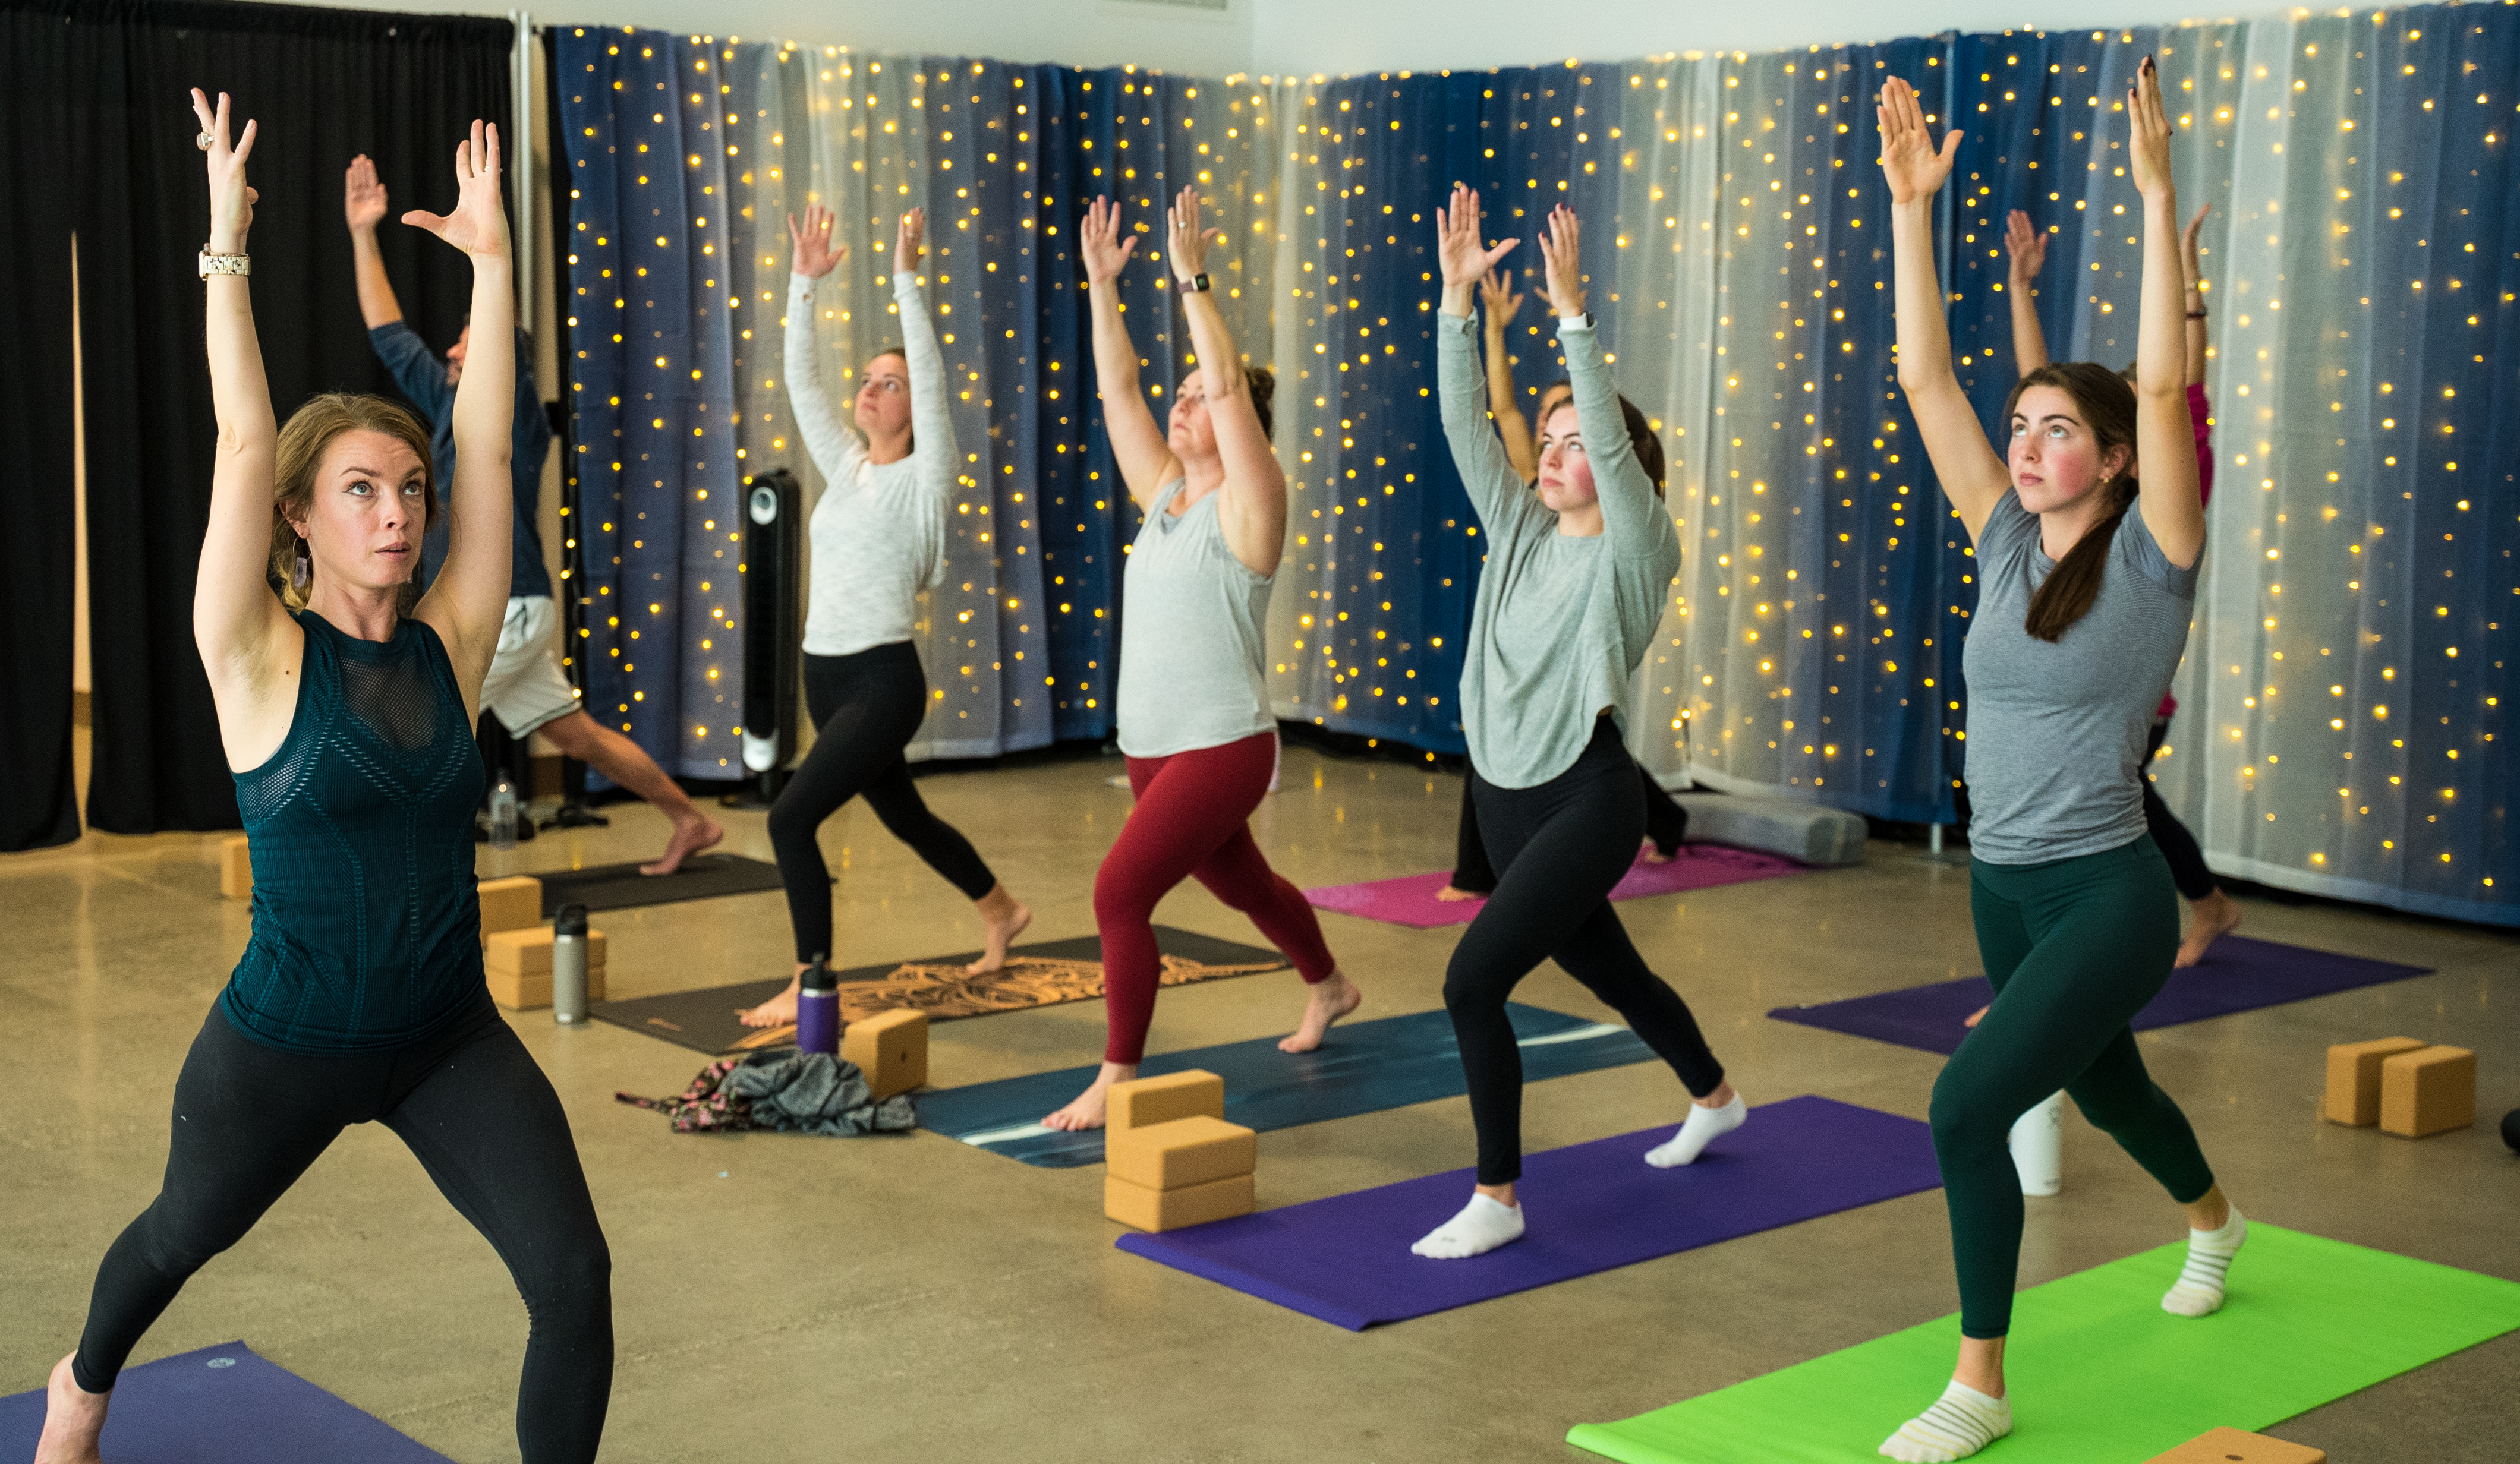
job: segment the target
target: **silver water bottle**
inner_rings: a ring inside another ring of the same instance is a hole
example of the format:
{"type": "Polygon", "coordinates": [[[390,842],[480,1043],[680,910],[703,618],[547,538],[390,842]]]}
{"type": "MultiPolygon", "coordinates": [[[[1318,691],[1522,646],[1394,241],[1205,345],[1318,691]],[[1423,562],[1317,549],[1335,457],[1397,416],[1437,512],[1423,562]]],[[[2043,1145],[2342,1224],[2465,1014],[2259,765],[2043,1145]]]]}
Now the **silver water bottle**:
{"type": "Polygon", "coordinates": [[[584,905],[562,906],[554,920],[553,968],[553,1010],[556,1023],[566,1025],[584,1023],[588,1014],[589,925],[584,905]]]}

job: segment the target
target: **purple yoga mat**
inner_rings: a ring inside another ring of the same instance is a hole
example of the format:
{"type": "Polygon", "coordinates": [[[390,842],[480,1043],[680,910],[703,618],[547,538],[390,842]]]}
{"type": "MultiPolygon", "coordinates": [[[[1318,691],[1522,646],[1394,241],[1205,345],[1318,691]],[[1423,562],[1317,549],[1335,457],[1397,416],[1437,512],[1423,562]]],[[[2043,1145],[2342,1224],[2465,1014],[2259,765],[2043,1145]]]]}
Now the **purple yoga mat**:
{"type": "Polygon", "coordinates": [[[1646,1165],[1642,1155],[1674,1132],[1671,1126],[1530,1155],[1517,1187],[1529,1226],[1521,1240],[1468,1261],[1436,1261],[1411,1255],[1409,1245],[1459,1212],[1471,1193],[1475,1172],[1465,1169],[1171,1232],[1123,1235],[1120,1248],[1351,1330],[1424,1315],[1940,1186],[1926,1124],[1812,1095],[1754,1108],[1745,1127],[1716,1140],[1693,1166],[1665,1170],[1646,1165]]]}
{"type": "MultiPolygon", "coordinates": [[[[1642,847],[1636,863],[1609,895],[1619,901],[1803,873],[1806,866],[1774,855],[1716,844],[1687,843],[1673,860],[1658,865],[1645,862],[1642,847]]],[[[1418,929],[1468,923],[1484,906],[1483,898],[1448,903],[1433,898],[1450,880],[1449,870],[1431,873],[1308,890],[1305,897],[1313,907],[1418,929]]]]}
{"type": "MultiPolygon", "coordinates": [[[[2130,1024],[2141,1032],[2429,973],[2430,969],[2228,935],[2215,942],[2199,965],[2175,971],[2159,995],[2130,1024]]],[[[1825,1003],[1773,1009],[1770,1017],[1930,1051],[1953,1054],[1966,1035],[1965,1018],[1992,998],[1992,987],[1984,976],[1973,977],[1825,1003]]]]}
{"type": "MultiPolygon", "coordinates": [[[[236,1342],[167,1357],[124,1370],[117,1379],[101,1443],[104,1457],[119,1464],[448,1464],[452,1461],[236,1342]]],[[[0,1398],[0,1458],[31,1458],[45,1412],[45,1393],[40,1389],[0,1398]]]]}

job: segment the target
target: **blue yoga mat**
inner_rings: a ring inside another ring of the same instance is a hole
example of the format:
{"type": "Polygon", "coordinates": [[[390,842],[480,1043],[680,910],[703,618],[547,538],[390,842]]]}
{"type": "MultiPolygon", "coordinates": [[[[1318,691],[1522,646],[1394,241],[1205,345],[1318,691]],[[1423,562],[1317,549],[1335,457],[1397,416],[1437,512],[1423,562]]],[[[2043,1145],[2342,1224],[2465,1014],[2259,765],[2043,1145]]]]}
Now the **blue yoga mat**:
{"type": "MultiPolygon", "coordinates": [[[[100,1451],[114,1464],[453,1464],[449,1459],[235,1342],[163,1358],[122,1371],[114,1389],[100,1451]]],[[[31,1458],[45,1413],[45,1392],[40,1389],[0,1398],[0,1458],[31,1458]]]]}
{"type": "Polygon", "coordinates": [[[1351,1330],[1440,1311],[1937,1187],[1941,1183],[1926,1124],[1813,1095],[1754,1108],[1743,1128],[1715,1140],[1694,1165],[1666,1171],[1645,1164],[1644,1152],[1671,1136],[1675,1125],[1531,1155],[1517,1186],[1528,1228],[1521,1240],[1468,1261],[1437,1261],[1414,1256],[1408,1246],[1459,1211],[1471,1192],[1475,1171],[1466,1169],[1165,1233],[1123,1235],[1119,1248],[1351,1330]]]}
{"type": "MultiPolygon", "coordinates": [[[[1217,1073],[1225,1083],[1225,1119],[1258,1131],[1282,1129],[1461,1095],[1465,1089],[1456,1039],[1447,1012],[1436,1010],[1335,1026],[1320,1050],[1295,1056],[1279,1051],[1275,1037],[1150,1056],[1140,1067],[1145,1078],[1197,1068],[1217,1073]]],[[[1102,1162],[1102,1131],[1063,1132],[1043,1128],[1037,1120],[1070,1101],[1092,1082],[1100,1069],[1087,1066],[919,1094],[921,1125],[937,1133],[1037,1166],[1066,1168],[1102,1162]]],[[[1652,1051],[1628,1029],[1508,1002],[1508,1012],[1518,1039],[1527,1082],[1649,1060],[1652,1051]]]]}
{"type": "MultiPolygon", "coordinates": [[[[2130,1024],[2137,1031],[2152,1030],[2430,973],[2431,969],[2236,936],[2218,939],[2199,965],[2175,971],[2159,995],[2130,1024]]],[[[1964,1019],[1992,999],[1992,988],[1985,976],[1972,977],[1820,1004],[1772,1009],[1769,1017],[1935,1052],[1954,1054],[1968,1032],[1964,1019]]]]}

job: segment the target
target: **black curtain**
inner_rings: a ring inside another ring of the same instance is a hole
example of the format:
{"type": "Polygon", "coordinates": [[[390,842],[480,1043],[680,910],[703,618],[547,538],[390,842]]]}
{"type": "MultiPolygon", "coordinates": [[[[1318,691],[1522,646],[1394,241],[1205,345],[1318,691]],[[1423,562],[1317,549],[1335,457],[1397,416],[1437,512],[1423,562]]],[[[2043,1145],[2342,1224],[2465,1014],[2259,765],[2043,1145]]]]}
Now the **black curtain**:
{"type": "Polygon", "coordinates": [[[9,452],[0,455],[0,852],[45,847],[78,838],[71,762],[74,548],[71,240],[68,169],[60,117],[23,79],[64,75],[68,29],[58,15],[0,9],[0,57],[8,58],[7,75],[0,77],[0,398],[13,414],[9,452]]]}
{"type": "Polygon", "coordinates": [[[195,569],[205,526],[214,428],[195,256],[206,234],[207,189],[187,89],[231,93],[234,118],[260,124],[248,173],[259,195],[250,241],[256,324],[275,409],[283,421],[307,396],[327,390],[393,391],[370,348],[357,303],[341,199],[342,173],[356,153],[374,157],[392,205],[380,240],[406,320],[437,348],[452,343],[470,297],[471,269],[457,252],[395,220],[404,208],[452,206],[454,148],[475,116],[498,123],[514,155],[509,61],[515,31],[506,22],[261,5],[124,2],[56,4],[68,35],[68,64],[36,76],[12,64],[7,85],[38,91],[74,159],[85,400],[94,744],[88,821],[113,832],[238,827],[240,819],[190,621],[195,569]]]}

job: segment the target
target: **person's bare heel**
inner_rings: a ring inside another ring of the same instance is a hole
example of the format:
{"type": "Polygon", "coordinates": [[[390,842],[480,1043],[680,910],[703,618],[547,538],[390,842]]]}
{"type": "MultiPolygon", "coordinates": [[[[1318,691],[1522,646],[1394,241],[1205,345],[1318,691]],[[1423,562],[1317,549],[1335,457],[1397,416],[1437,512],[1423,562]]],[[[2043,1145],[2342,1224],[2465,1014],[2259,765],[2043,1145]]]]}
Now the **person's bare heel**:
{"type": "Polygon", "coordinates": [[[101,1464],[99,1442],[111,1399],[111,1392],[90,1395],[78,1386],[72,1372],[73,1354],[59,1360],[48,1379],[46,1416],[35,1449],[34,1464],[101,1464]]]}
{"type": "Polygon", "coordinates": [[[657,876],[675,873],[687,859],[719,843],[725,835],[722,827],[696,809],[687,815],[676,820],[665,853],[655,862],[640,866],[642,875],[657,876]]]}
{"type": "Polygon", "coordinates": [[[975,903],[987,924],[983,955],[966,966],[967,974],[977,975],[1000,970],[1007,964],[1011,944],[1029,926],[1033,912],[999,885],[975,903]]]}
{"type": "Polygon", "coordinates": [[[1335,971],[1309,989],[1307,1005],[1297,1031],[1279,1043],[1280,1051],[1291,1054],[1313,1051],[1321,1045],[1330,1026],[1356,1010],[1362,1003],[1362,992],[1340,971],[1335,971]]]}
{"type": "Polygon", "coordinates": [[[778,996],[750,1009],[738,1009],[737,1013],[742,1025],[755,1028],[769,1028],[789,1025],[796,1021],[797,1004],[801,984],[801,968],[787,989],[778,996]]]}
{"type": "Polygon", "coordinates": [[[2200,963],[2214,941],[2237,928],[2242,919],[2241,907],[2227,894],[2218,889],[2192,904],[2189,924],[2174,962],[2175,968],[2188,968],[2200,963]]]}

